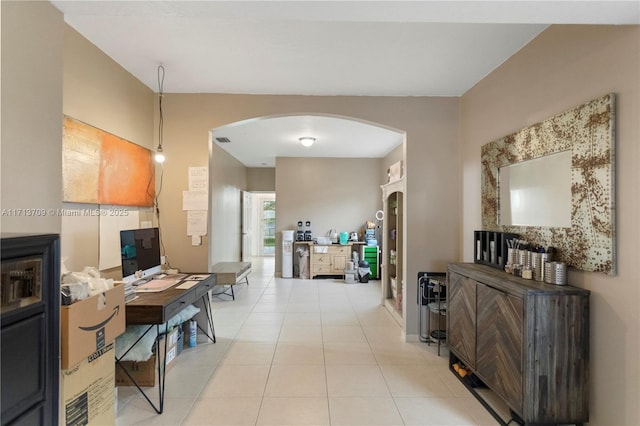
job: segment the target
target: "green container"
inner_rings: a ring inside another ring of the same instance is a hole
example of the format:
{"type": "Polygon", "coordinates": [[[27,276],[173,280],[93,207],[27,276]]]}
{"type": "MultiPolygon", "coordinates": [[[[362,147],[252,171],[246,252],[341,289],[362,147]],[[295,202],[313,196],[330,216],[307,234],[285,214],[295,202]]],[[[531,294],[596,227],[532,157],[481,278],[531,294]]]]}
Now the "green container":
{"type": "Polygon", "coordinates": [[[370,268],[371,272],[370,275],[370,279],[378,279],[378,246],[366,246],[362,248],[362,258],[369,263],[370,268]]]}
{"type": "Polygon", "coordinates": [[[347,232],[341,232],[339,238],[339,240],[340,244],[345,245],[348,243],[349,237],[349,233],[347,232]]]}

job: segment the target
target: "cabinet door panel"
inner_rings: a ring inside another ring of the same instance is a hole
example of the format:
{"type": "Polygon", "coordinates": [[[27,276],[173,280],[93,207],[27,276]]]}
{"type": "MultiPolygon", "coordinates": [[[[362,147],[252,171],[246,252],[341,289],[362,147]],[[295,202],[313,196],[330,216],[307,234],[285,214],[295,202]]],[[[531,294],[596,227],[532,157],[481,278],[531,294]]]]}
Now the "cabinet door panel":
{"type": "Polygon", "coordinates": [[[332,269],[336,272],[340,274],[344,273],[344,271],[346,267],[347,259],[346,255],[335,255],[333,256],[332,265],[332,269]]]}
{"type": "Polygon", "coordinates": [[[581,423],[588,421],[589,403],[589,354],[588,297],[581,295],[564,296],[548,295],[538,295],[531,298],[526,308],[527,324],[529,340],[525,342],[525,394],[523,420],[535,421],[541,423],[553,423],[558,419],[562,419],[564,423],[581,423]]]}
{"type": "Polygon", "coordinates": [[[3,328],[1,333],[2,349],[1,353],[2,359],[2,419],[4,424],[6,419],[11,419],[18,414],[26,412],[34,404],[44,402],[46,397],[45,392],[47,367],[46,358],[48,356],[45,332],[46,328],[45,324],[46,318],[44,312],[3,328]]]}
{"type": "Polygon", "coordinates": [[[476,282],[465,277],[451,272],[448,275],[448,289],[447,339],[450,349],[464,362],[471,368],[475,368],[476,358],[476,282]]]}
{"type": "Polygon", "coordinates": [[[523,356],[522,349],[523,327],[523,299],[502,292],[482,284],[478,283],[477,288],[477,298],[478,308],[477,326],[478,330],[476,367],[478,376],[499,395],[518,413],[522,413],[523,401],[523,356]]]}

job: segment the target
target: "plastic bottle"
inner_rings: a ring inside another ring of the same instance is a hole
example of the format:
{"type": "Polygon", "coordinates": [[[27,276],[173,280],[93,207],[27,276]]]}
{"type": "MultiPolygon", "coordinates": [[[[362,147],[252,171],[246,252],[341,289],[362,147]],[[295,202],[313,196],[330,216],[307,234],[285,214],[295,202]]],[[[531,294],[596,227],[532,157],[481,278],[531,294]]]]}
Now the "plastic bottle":
{"type": "Polygon", "coordinates": [[[189,347],[195,347],[197,344],[197,323],[195,320],[191,320],[189,324],[189,347]]]}

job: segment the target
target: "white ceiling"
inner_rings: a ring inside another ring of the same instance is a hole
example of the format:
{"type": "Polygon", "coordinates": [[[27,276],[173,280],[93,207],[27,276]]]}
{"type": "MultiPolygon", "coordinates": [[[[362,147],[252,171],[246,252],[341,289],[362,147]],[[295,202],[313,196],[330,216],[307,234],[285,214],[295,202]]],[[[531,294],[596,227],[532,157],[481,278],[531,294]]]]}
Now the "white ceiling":
{"type": "Polygon", "coordinates": [[[236,158],[242,158],[243,163],[250,167],[275,167],[275,157],[304,157],[381,158],[403,142],[403,134],[393,130],[353,120],[330,116],[295,115],[289,116],[262,118],[240,122],[214,129],[211,134],[215,142],[236,158]],[[298,139],[305,136],[317,138],[312,147],[303,147],[298,139]],[[230,139],[230,143],[220,143],[215,140],[218,136],[230,139]]]}
{"type": "MultiPolygon", "coordinates": [[[[550,24],[640,24],[640,3],[636,1],[266,1],[74,1],[56,0],[51,2],[63,12],[67,23],[154,91],[158,91],[158,66],[163,65],[166,71],[163,86],[164,93],[217,93],[388,96],[460,96],[534,38],[550,24]]],[[[379,157],[386,154],[403,140],[398,133],[343,120],[333,122],[325,117],[296,116],[246,121],[213,132],[233,140],[223,148],[248,166],[274,166],[275,156],[379,157]],[[313,147],[302,151],[294,144],[303,129],[319,139],[313,147]]]]}

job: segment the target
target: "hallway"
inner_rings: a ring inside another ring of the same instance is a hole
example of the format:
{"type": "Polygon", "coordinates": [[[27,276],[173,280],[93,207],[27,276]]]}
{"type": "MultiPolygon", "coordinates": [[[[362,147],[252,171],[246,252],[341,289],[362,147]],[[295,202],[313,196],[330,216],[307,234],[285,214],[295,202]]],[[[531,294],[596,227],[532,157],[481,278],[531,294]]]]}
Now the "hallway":
{"type": "MultiPolygon", "coordinates": [[[[167,375],[165,412],[158,416],[133,387],[118,387],[117,424],[190,425],[497,425],[495,421],[447,369],[447,350],[438,358],[434,344],[430,347],[423,343],[407,343],[402,340],[400,328],[380,304],[380,281],[371,281],[366,284],[349,284],[333,279],[306,280],[274,278],[274,257],[253,258],[253,270],[249,277],[250,285],[235,286],[236,301],[224,296],[212,297],[217,343],[213,344],[201,337],[196,348],[184,348],[175,366],[167,375]]],[[[147,388],[156,398],[158,390],[147,388]]]]}

